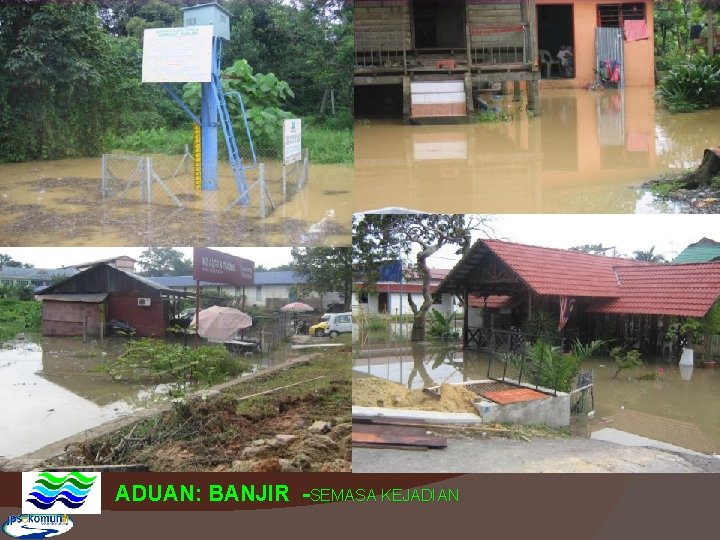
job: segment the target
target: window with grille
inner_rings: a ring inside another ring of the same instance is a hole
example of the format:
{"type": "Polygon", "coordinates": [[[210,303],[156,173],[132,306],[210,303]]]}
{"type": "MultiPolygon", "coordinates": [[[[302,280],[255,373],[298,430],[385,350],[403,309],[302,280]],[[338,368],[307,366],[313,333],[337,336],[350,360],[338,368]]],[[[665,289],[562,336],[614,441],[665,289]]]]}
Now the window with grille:
{"type": "Polygon", "coordinates": [[[625,4],[612,4],[598,5],[597,19],[599,27],[621,27],[624,20],[645,20],[645,3],[627,3],[625,4]]]}

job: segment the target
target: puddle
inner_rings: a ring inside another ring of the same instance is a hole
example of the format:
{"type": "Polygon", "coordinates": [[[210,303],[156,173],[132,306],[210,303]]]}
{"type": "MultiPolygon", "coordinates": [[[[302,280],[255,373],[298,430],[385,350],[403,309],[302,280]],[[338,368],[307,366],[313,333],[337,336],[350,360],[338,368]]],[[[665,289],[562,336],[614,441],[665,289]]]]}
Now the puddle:
{"type": "Polygon", "coordinates": [[[623,91],[545,90],[541,91],[542,117],[531,118],[507,96],[500,105],[515,117],[511,122],[442,126],[406,126],[395,120],[358,120],[355,131],[355,205],[357,211],[389,207],[448,213],[650,213],[684,211],[680,206],[656,203],[651,195],[637,186],[665,174],[675,174],[700,163],[705,148],[715,147],[720,136],[720,109],[673,116],[657,108],[651,88],[628,88],[623,91]]]}
{"type": "MultiPolygon", "coordinates": [[[[596,359],[583,366],[584,370],[593,370],[595,379],[595,415],[589,419],[584,415],[577,416],[572,433],[597,438],[615,437],[616,441],[626,444],[629,439],[636,443],[648,439],[661,442],[663,448],[679,447],[707,454],[720,453],[720,419],[716,413],[720,408],[720,370],[696,368],[682,371],[677,365],[645,361],[644,371],[661,370],[658,380],[638,381],[635,373],[622,372],[622,378],[613,379],[614,365],[611,359],[604,360],[596,359]]],[[[417,389],[437,384],[487,378],[490,355],[478,352],[429,348],[408,343],[385,344],[372,344],[356,354],[353,360],[353,369],[356,376],[371,375],[398,383],[409,389],[417,389]]],[[[491,376],[498,377],[502,376],[502,364],[495,360],[491,364],[491,376]]]]}
{"type": "MultiPolygon", "coordinates": [[[[7,344],[0,351],[0,409],[6,413],[0,416],[0,456],[7,458],[19,456],[80,432],[167,400],[168,386],[163,384],[142,385],[136,382],[115,381],[101,369],[104,363],[113,358],[122,351],[125,339],[107,340],[101,345],[96,343],[83,343],[81,339],[69,338],[41,338],[38,343],[18,341],[7,344]]],[[[271,367],[285,360],[285,352],[280,352],[272,357],[242,359],[251,364],[253,372],[271,367]]]]}
{"type": "MultiPolygon", "coordinates": [[[[268,186],[276,209],[268,218],[261,219],[256,195],[246,209],[238,205],[225,210],[238,194],[227,162],[220,164],[219,191],[196,194],[192,177],[181,170],[173,179],[172,174],[180,161],[180,156],[157,156],[159,173],[185,207],[178,208],[159,186],[153,189],[153,205],[141,204],[139,184],[133,184],[123,200],[116,196],[104,199],[101,193],[101,158],[88,158],[0,165],[0,235],[8,246],[112,245],[117,246],[152,245],[350,245],[352,167],[340,165],[311,165],[308,184],[296,193],[291,182],[287,189],[293,196],[283,205],[280,165],[276,163],[267,163],[268,186]]],[[[248,170],[248,184],[257,176],[257,170],[248,170]]]]}

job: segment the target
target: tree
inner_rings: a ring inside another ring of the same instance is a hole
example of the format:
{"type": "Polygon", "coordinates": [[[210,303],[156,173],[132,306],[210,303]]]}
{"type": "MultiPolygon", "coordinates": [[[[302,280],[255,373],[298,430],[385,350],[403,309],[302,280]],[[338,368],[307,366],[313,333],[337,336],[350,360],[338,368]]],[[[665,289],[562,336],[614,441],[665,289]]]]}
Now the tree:
{"type": "Polygon", "coordinates": [[[345,303],[345,308],[349,310],[352,291],[352,258],[350,248],[317,247],[305,248],[292,248],[293,262],[290,267],[295,273],[304,278],[304,282],[298,286],[299,292],[316,291],[321,296],[330,292],[339,292],[345,303]]]}
{"type": "Polygon", "coordinates": [[[193,267],[192,260],[184,257],[181,252],[172,248],[149,248],[142,252],[138,260],[139,265],[144,269],[139,275],[149,276],[178,275],[187,275],[192,273],[193,267]]]}
{"type": "Polygon", "coordinates": [[[103,87],[103,71],[107,59],[108,37],[102,29],[94,4],[82,2],[36,2],[0,7],[0,125],[0,161],[20,161],[39,158],[48,159],[81,153],[86,154],[98,153],[101,147],[104,115],[107,111],[103,104],[110,89],[103,87]]]}
{"type": "Polygon", "coordinates": [[[655,246],[652,246],[649,250],[645,251],[641,250],[635,250],[633,253],[636,260],[650,262],[666,262],[665,258],[662,254],[658,254],[654,253],[655,246]]]}
{"type": "Polygon", "coordinates": [[[9,255],[0,253],[0,271],[3,267],[28,268],[32,268],[33,265],[25,263],[15,260],[9,255]]]}
{"type": "Polygon", "coordinates": [[[576,246],[569,248],[570,251],[580,252],[589,254],[600,255],[607,255],[608,250],[613,250],[613,255],[615,255],[615,247],[604,247],[602,243],[598,244],[587,244],[576,246]]]}
{"type": "Polygon", "coordinates": [[[456,254],[464,254],[471,246],[471,231],[480,231],[487,235],[492,232],[489,217],[455,214],[367,214],[353,219],[353,263],[356,273],[360,277],[364,287],[370,287],[377,281],[379,266],[384,262],[402,255],[414,259],[414,272],[422,281],[422,289],[423,301],[420,306],[416,305],[411,294],[408,294],[408,302],[414,316],[411,337],[411,341],[423,341],[425,337],[425,320],[427,312],[433,304],[433,297],[430,291],[430,274],[427,259],[446,246],[458,246],[456,254]]]}

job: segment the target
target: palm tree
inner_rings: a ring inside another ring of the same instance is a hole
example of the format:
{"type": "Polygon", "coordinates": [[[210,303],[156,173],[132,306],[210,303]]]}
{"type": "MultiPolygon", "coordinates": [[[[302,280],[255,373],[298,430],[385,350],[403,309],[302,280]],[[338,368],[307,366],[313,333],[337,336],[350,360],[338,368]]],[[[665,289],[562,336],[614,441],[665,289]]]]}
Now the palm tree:
{"type": "Polygon", "coordinates": [[[656,263],[666,262],[664,255],[654,253],[655,246],[652,246],[649,250],[645,251],[641,250],[635,250],[633,253],[636,260],[650,262],[658,262],[656,263]]]}

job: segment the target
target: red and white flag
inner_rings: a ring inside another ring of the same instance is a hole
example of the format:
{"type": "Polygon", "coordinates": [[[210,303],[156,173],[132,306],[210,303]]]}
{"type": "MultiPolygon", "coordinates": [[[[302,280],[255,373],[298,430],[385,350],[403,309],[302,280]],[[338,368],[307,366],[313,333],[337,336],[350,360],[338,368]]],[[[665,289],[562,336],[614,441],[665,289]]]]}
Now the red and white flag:
{"type": "Polygon", "coordinates": [[[575,302],[575,299],[562,296],[560,298],[560,315],[558,327],[558,331],[562,331],[562,330],[567,323],[573,310],[575,302]]]}

